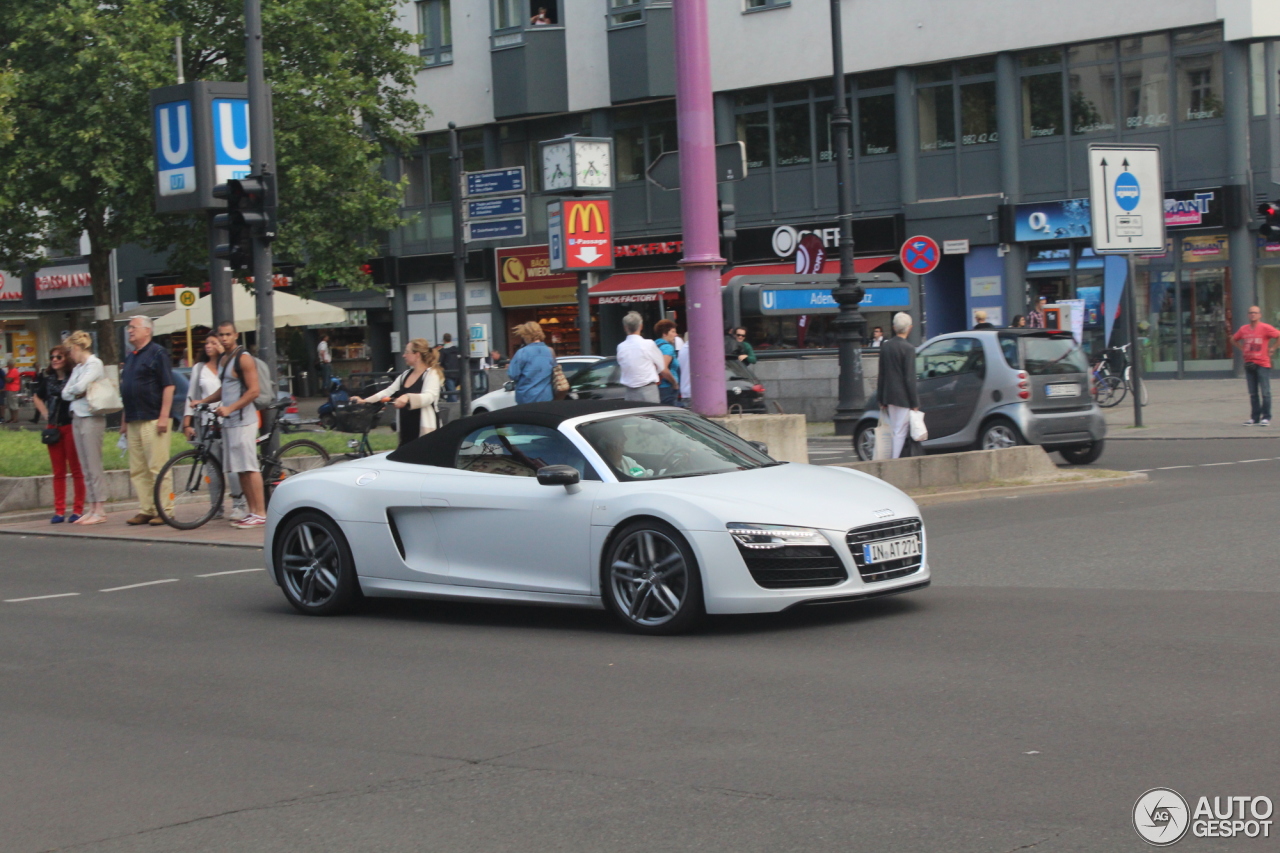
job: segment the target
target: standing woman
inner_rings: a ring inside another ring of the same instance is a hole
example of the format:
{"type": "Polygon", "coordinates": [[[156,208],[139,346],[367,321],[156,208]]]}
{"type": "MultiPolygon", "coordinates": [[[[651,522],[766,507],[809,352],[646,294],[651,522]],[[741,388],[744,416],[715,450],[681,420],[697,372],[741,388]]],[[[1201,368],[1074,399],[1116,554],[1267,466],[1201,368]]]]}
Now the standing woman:
{"type": "Polygon", "coordinates": [[[403,354],[408,369],[386,388],[366,398],[352,397],[352,403],[372,403],[391,398],[397,411],[397,430],[400,446],[437,428],[435,405],[439,399],[444,380],[444,374],[438,363],[438,354],[425,339],[415,338],[408,342],[403,354]]]}
{"type": "Polygon", "coordinates": [[[555,365],[555,354],[545,343],[545,334],[538,322],[530,321],[513,328],[513,332],[522,339],[524,345],[513,355],[508,366],[508,377],[515,382],[515,396],[517,405],[526,403],[552,401],[554,397],[552,378],[555,365]]]}
{"type": "Polygon", "coordinates": [[[70,376],[71,370],[68,348],[59,344],[50,350],[50,365],[38,378],[33,403],[41,418],[46,420],[50,429],[57,428],[61,436],[56,442],[47,445],[53,477],[55,513],[50,522],[55,524],[67,521],[74,523],[84,514],[85,482],[74,440],[70,407],[61,397],[61,393],[70,376]],[[66,478],[69,470],[73,483],[74,493],[72,513],[68,519],[66,512],[66,478]]]}
{"type": "Polygon", "coordinates": [[[105,477],[103,467],[103,442],[106,428],[105,415],[93,415],[86,397],[91,384],[105,378],[103,363],[92,352],[92,337],[86,332],[81,330],[72,333],[64,342],[69,348],[71,360],[75,366],[61,393],[62,399],[70,403],[74,441],[84,475],[88,512],[74,523],[82,525],[102,523],[106,521],[105,508],[105,477]]]}
{"type": "Polygon", "coordinates": [[[207,337],[204,347],[192,369],[183,417],[183,431],[189,441],[195,441],[197,432],[194,420],[194,401],[202,400],[212,395],[222,387],[217,367],[224,352],[223,348],[217,335],[211,332],[207,337]]]}

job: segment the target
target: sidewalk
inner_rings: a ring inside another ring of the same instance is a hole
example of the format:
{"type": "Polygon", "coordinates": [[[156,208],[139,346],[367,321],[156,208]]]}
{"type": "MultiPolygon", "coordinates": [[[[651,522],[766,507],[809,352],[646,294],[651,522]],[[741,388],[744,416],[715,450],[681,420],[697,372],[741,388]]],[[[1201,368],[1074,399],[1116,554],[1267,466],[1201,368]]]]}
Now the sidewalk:
{"type": "Polygon", "coordinates": [[[97,525],[83,526],[66,523],[55,525],[49,523],[50,511],[28,512],[0,518],[0,535],[36,535],[72,538],[127,540],[174,544],[194,544],[256,549],[261,549],[264,535],[261,527],[255,530],[241,530],[233,528],[225,520],[214,520],[195,530],[185,531],[167,526],[130,526],[124,522],[137,512],[135,501],[116,509],[108,505],[107,522],[97,525]]]}
{"type": "Polygon", "coordinates": [[[1280,438],[1280,426],[1264,427],[1242,425],[1251,412],[1245,380],[1241,379],[1223,379],[1153,380],[1148,383],[1149,403],[1143,410],[1144,429],[1135,429],[1132,396],[1128,394],[1118,406],[1103,410],[1108,426],[1108,440],[1280,438]]]}

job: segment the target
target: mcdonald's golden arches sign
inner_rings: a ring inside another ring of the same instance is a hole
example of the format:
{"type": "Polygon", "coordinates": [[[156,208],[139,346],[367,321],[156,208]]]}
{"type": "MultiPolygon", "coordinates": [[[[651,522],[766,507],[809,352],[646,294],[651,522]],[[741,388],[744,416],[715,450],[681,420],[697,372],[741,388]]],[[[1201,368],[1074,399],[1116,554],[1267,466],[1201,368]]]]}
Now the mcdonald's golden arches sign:
{"type": "Polygon", "coordinates": [[[611,200],[607,198],[563,199],[549,208],[548,225],[553,267],[569,270],[588,270],[611,269],[614,264],[614,249],[611,216],[611,200]],[[563,258],[562,265],[555,263],[563,258]]]}

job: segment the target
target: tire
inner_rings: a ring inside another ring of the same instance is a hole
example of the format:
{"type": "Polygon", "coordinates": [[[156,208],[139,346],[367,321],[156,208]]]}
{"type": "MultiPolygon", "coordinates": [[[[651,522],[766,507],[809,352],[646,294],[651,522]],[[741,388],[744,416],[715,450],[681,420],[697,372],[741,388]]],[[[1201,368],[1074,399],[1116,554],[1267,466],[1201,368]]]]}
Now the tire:
{"type": "Polygon", "coordinates": [[[878,425],[876,422],[869,422],[857,426],[853,440],[853,449],[859,461],[872,461],[874,457],[875,437],[875,432],[878,425]]]}
{"type": "Polygon", "coordinates": [[[472,412],[473,416],[487,413],[488,411],[485,407],[475,408],[472,412]]]}
{"type": "Polygon", "coordinates": [[[1126,385],[1118,376],[1108,375],[1097,381],[1095,392],[1095,399],[1100,408],[1114,407],[1126,397],[1126,385]]]}
{"type": "Polygon", "coordinates": [[[190,449],[170,458],[161,469],[153,490],[153,497],[158,514],[165,523],[177,529],[188,530],[198,528],[213,518],[222,510],[225,491],[224,477],[219,460],[196,449],[190,449]],[[169,490],[166,495],[162,489],[167,483],[169,490]],[[171,511],[165,508],[171,501],[173,505],[171,511]]]}
{"type": "Polygon", "coordinates": [[[1097,461],[1103,453],[1105,441],[1100,440],[1089,444],[1063,448],[1059,448],[1059,453],[1066,462],[1073,465],[1086,465],[1097,461]]]}
{"type": "Polygon", "coordinates": [[[1001,449],[1027,444],[1014,423],[1002,418],[998,418],[989,422],[983,427],[978,440],[978,449],[984,450],[1001,449]]]}
{"type": "Polygon", "coordinates": [[[265,501],[269,502],[275,487],[292,475],[314,468],[325,467],[330,461],[329,453],[317,442],[307,439],[299,439],[283,445],[270,461],[264,460],[262,468],[265,501]],[[318,464],[312,461],[316,457],[320,457],[318,464]]]}
{"type": "Polygon", "coordinates": [[[685,632],[694,627],[704,615],[700,573],[692,551],[685,539],[671,525],[655,520],[639,520],[623,526],[613,538],[602,567],[602,594],[608,609],[632,631],[652,635],[667,635],[685,632]]]}
{"type": "Polygon", "coordinates": [[[317,616],[337,615],[351,611],[362,597],[352,554],[344,535],[336,523],[326,515],[315,511],[306,511],[290,517],[277,531],[273,543],[273,564],[286,598],[293,607],[303,614],[317,616]]]}

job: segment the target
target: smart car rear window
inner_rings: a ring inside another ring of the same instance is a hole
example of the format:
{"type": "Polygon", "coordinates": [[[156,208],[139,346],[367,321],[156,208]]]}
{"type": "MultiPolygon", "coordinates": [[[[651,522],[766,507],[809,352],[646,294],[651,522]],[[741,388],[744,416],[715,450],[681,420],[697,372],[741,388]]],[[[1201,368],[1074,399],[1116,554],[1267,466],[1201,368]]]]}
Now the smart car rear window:
{"type": "Polygon", "coordinates": [[[1023,338],[1023,367],[1030,375],[1050,375],[1088,373],[1089,367],[1083,351],[1072,337],[1049,337],[1029,336],[1023,338]]]}

